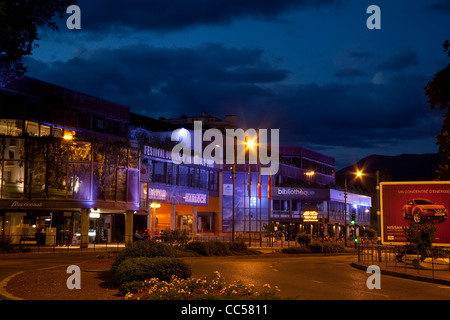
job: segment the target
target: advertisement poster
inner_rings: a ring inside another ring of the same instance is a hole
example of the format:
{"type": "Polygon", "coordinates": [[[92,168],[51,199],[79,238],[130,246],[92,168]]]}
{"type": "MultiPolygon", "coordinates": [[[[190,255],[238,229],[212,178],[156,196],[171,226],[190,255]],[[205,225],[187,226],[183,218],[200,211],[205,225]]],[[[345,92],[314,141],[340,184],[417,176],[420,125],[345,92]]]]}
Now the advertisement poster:
{"type": "Polygon", "coordinates": [[[450,224],[448,217],[448,212],[450,208],[450,181],[431,181],[427,182],[385,182],[380,184],[380,193],[382,244],[397,244],[402,245],[408,243],[403,228],[408,226],[410,222],[418,224],[429,222],[435,222],[437,228],[434,245],[450,245],[450,224]]]}

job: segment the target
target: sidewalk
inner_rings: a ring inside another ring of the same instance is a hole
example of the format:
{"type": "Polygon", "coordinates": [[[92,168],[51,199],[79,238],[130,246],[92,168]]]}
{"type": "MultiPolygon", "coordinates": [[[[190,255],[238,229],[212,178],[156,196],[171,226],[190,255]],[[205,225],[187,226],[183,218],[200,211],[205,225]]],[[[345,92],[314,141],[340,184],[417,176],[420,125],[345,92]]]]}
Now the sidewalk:
{"type": "Polygon", "coordinates": [[[441,284],[445,285],[450,286],[450,270],[447,265],[447,268],[437,269],[430,269],[421,267],[417,268],[413,264],[401,262],[387,261],[382,262],[372,261],[368,261],[360,262],[362,261],[357,261],[352,263],[352,267],[366,271],[369,265],[377,265],[380,269],[381,274],[405,278],[408,279],[433,283],[441,284]]]}

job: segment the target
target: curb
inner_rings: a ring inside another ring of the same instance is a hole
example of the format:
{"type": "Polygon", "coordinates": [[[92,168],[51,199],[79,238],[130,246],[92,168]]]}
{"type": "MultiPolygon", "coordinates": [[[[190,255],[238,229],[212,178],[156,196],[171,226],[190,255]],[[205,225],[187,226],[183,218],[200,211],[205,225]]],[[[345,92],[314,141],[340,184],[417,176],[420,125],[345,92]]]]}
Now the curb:
{"type": "MultiPolygon", "coordinates": [[[[390,270],[382,269],[380,267],[380,270],[381,274],[393,276],[407,279],[425,282],[440,284],[450,286],[450,280],[446,280],[442,279],[423,276],[404,273],[390,270]]],[[[351,265],[354,268],[366,271],[368,266],[366,265],[359,264],[352,262],[351,265]]]]}
{"type": "Polygon", "coordinates": [[[9,281],[9,280],[18,275],[23,273],[23,271],[21,271],[16,273],[15,273],[2,280],[0,283],[0,300],[24,300],[24,299],[17,297],[7,292],[6,287],[9,281]]]}

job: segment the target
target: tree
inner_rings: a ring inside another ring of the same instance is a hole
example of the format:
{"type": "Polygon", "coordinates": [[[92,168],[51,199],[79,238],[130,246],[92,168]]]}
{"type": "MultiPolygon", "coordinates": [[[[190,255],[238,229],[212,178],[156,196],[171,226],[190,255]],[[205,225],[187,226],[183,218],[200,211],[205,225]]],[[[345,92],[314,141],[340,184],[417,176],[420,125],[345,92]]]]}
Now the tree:
{"type": "Polygon", "coordinates": [[[77,2],[76,0],[0,0],[0,83],[5,84],[13,78],[23,76],[27,69],[22,60],[24,56],[30,55],[34,46],[36,46],[35,42],[39,40],[38,35],[38,27],[48,26],[53,30],[58,30],[58,26],[52,19],[58,14],[62,18],[68,6],[77,2]]]}
{"type": "Polygon", "coordinates": [[[403,227],[403,230],[409,243],[409,247],[421,255],[421,261],[423,261],[427,255],[429,248],[430,250],[435,239],[435,235],[437,228],[436,223],[425,223],[417,224],[413,222],[410,222],[408,227],[403,227]]]}
{"type": "MultiPolygon", "coordinates": [[[[439,167],[436,173],[436,180],[450,180],[450,63],[446,68],[437,72],[434,76],[433,80],[429,82],[425,88],[425,92],[428,98],[431,109],[434,109],[439,106],[439,109],[446,111],[441,132],[437,137],[437,143],[439,146],[439,154],[442,158],[442,162],[439,167]]],[[[450,44],[448,40],[443,44],[444,52],[447,52],[447,56],[450,57],[450,44]]]]}

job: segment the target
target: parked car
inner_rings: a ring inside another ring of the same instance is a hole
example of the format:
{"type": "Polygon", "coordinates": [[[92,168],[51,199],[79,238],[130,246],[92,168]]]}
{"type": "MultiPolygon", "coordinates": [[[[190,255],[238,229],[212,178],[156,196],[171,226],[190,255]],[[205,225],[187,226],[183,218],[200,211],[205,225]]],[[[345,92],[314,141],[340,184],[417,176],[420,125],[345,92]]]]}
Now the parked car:
{"type": "Polygon", "coordinates": [[[427,221],[433,221],[441,223],[446,221],[448,214],[447,209],[442,205],[437,204],[427,199],[413,199],[409,200],[403,208],[403,215],[404,219],[412,219],[416,223],[421,223],[427,221]]]}

